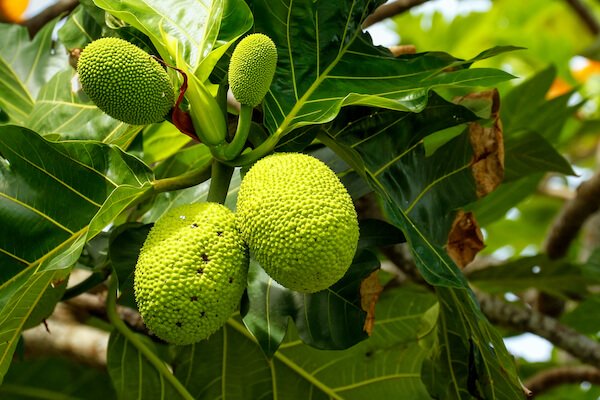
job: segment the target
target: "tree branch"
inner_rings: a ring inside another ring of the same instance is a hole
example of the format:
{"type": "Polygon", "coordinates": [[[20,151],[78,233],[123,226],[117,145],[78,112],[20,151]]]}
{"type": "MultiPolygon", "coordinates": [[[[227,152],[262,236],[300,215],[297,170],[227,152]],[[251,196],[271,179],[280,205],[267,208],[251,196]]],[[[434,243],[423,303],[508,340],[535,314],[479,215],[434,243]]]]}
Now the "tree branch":
{"type": "Polygon", "coordinates": [[[109,334],[105,331],[75,322],[62,321],[56,318],[50,318],[46,320],[46,326],[42,324],[23,332],[26,356],[55,355],[65,356],[79,362],[95,367],[102,368],[106,366],[106,355],[108,344],[109,334]]]}
{"type": "Polygon", "coordinates": [[[549,369],[542,371],[526,380],[524,385],[532,391],[532,398],[541,394],[557,386],[565,384],[573,383],[577,384],[586,381],[600,386],[600,370],[589,366],[566,366],[549,369]]]}
{"type": "Polygon", "coordinates": [[[482,292],[476,292],[481,309],[491,322],[523,332],[530,332],[546,339],[558,347],[568,352],[580,360],[596,367],[600,367],[600,343],[562,324],[557,320],[532,309],[526,308],[506,302],[499,298],[482,292]]]}
{"type": "Polygon", "coordinates": [[[600,32],[600,25],[592,13],[581,0],[565,0],[568,4],[579,17],[591,33],[596,37],[600,32]]]}
{"type": "Polygon", "coordinates": [[[386,3],[380,6],[370,15],[364,20],[362,27],[364,29],[376,23],[404,12],[414,7],[424,3],[429,0],[397,0],[392,2],[386,3]]]}
{"type": "Polygon", "coordinates": [[[597,172],[591,179],[582,183],[577,189],[575,197],[566,203],[551,227],[545,246],[548,256],[552,259],[557,259],[565,256],[570,245],[578,233],[586,219],[600,209],[600,173],[597,172]]]}
{"type": "Polygon", "coordinates": [[[79,4],[79,0],[61,0],[59,1],[33,17],[23,22],[23,25],[27,27],[30,35],[32,37],[47,23],[53,19],[63,14],[69,13],[75,9],[79,4]]]}

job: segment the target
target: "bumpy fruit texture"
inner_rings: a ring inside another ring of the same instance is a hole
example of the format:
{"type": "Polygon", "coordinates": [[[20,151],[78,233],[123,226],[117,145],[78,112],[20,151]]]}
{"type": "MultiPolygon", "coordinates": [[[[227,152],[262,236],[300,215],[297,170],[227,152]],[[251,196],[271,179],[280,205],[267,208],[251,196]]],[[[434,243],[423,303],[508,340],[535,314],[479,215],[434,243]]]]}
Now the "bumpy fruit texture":
{"type": "Polygon", "coordinates": [[[200,203],[182,206],[171,210],[158,220],[150,232],[140,252],[134,275],[134,290],[138,308],[147,327],[158,337],[168,342],[181,345],[190,344],[206,338],[220,328],[237,308],[246,285],[248,266],[248,251],[235,226],[233,213],[224,206],[214,203],[200,203]]]}
{"type": "Polygon", "coordinates": [[[162,121],[174,104],[174,91],[166,72],[160,64],[147,53],[138,47],[124,40],[117,38],[102,38],[92,42],[85,47],[78,60],[77,71],[84,91],[97,106],[107,114],[114,118],[127,123],[137,125],[145,125],[162,121]]]}
{"type": "Polygon", "coordinates": [[[339,280],[349,268],[356,250],[359,236],[357,217],[352,200],[345,188],[332,170],[319,160],[311,156],[294,153],[280,153],[263,158],[252,167],[243,179],[237,199],[236,222],[254,257],[269,275],[283,286],[299,292],[312,293],[325,289],[339,280]]]}
{"type": "Polygon", "coordinates": [[[242,104],[254,107],[260,103],[268,91],[274,75],[277,61],[277,50],[273,41],[267,35],[256,33],[247,36],[239,42],[234,51],[231,58],[229,68],[229,84],[233,94],[238,101],[242,104]]]}

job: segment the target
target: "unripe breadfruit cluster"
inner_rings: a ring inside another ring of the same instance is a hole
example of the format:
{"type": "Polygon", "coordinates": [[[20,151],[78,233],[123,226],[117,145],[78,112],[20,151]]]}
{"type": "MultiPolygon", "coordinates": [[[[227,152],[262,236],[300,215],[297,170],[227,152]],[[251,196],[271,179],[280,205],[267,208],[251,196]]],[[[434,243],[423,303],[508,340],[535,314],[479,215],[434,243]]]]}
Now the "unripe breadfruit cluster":
{"type": "Polygon", "coordinates": [[[256,33],[247,36],[240,41],[236,47],[232,55],[229,66],[228,77],[230,87],[233,94],[237,101],[244,105],[255,106],[261,102],[268,91],[275,73],[277,60],[277,50],[275,44],[267,35],[256,33]]]}
{"type": "Polygon", "coordinates": [[[116,119],[133,125],[145,125],[162,121],[174,104],[175,98],[174,89],[164,68],[146,52],[138,47],[124,40],[117,38],[108,37],[96,40],[87,45],[82,52],[78,61],[77,69],[83,90],[98,107],[107,114],[116,119]]]}
{"type": "Polygon", "coordinates": [[[206,338],[221,327],[237,308],[246,285],[248,266],[248,251],[235,226],[233,213],[224,206],[214,203],[197,203],[174,208],[159,219],[151,230],[140,252],[134,275],[134,290],[138,308],[147,327],[158,337],[168,342],[181,345],[194,343],[206,338]]]}
{"type": "Polygon", "coordinates": [[[359,235],[357,216],[351,197],[334,172],[321,161],[309,155],[293,153],[278,153],[261,159],[251,168],[242,181],[237,199],[236,222],[253,256],[270,276],[280,284],[292,290],[308,293],[316,292],[327,288],[336,282],[345,274],[352,262],[357,246],[359,235]]]}

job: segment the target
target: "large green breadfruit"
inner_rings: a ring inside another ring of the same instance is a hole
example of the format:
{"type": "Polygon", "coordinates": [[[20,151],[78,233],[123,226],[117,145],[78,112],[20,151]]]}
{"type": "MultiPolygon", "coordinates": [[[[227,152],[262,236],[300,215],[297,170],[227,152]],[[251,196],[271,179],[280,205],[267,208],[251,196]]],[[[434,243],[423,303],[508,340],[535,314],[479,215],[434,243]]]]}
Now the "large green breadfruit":
{"type": "Polygon", "coordinates": [[[117,38],[102,38],[92,42],[85,47],[78,60],[77,69],[83,90],[98,107],[107,114],[114,118],[127,123],[137,125],[145,125],[162,121],[174,104],[175,96],[173,87],[166,72],[160,64],[147,53],[138,47],[124,40],[117,38]]]}
{"type": "Polygon", "coordinates": [[[277,50],[275,44],[267,35],[256,33],[247,36],[238,43],[231,57],[228,74],[229,85],[234,96],[241,104],[248,105],[253,107],[257,105],[261,102],[268,91],[272,81],[275,72],[277,60],[277,50]]]}
{"type": "Polygon", "coordinates": [[[356,212],[351,198],[333,171],[318,159],[308,155],[293,153],[280,153],[263,158],[252,167],[243,179],[237,199],[236,222],[253,256],[270,276],[282,285],[293,290],[308,293],[320,291],[337,282],[345,273],[351,264],[357,247],[359,232],[356,212]]]}
{"type": "Polygon", "coordinates": [[[135,298],[141,315],[147,327],[158,337],[168,342],[181,345],[193,343],[206,338],[221,327],[237,308],[246,285],[248,266],[248,251],[236,228],[233,213],[224,206],[214,203],[200,203],[182,206],[171,210],[158,220],[150,232],[141,250],[135,270],[134,279],[135,298]]]}

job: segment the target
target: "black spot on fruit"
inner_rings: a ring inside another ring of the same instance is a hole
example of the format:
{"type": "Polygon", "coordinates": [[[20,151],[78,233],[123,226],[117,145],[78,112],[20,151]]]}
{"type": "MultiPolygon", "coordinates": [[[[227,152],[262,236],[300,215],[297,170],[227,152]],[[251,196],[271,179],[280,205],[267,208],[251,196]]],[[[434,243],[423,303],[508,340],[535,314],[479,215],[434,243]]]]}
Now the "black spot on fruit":
{"type": "Polygon", "coordinates": [[[233,277],[229,277],[229,280],[228,280],[230,284],[233,283],[233,279],[234,281],[233,277]]]}
{"type": "Polygon", "coordinates": [[[190,226],[193,228],[197,228],[198,226],[198,224],[196,223],[194,223],[190,226]]]}
{"type": "Polygon", "coordinates": [[[198,300],[198,297],[197,296],[193,296],[189,299],[193,302],[194,302],[198,300]]]}
{"type": "Polygon", "coordinates": [[[204,270],[203,268],[198,268],[197,270],[197,274],[203,274],[204,270]]]}
{"type": "Polygon", "coordinates": [[[182,325],[182,323],[180,322],[176,322],[176,326],[179,327],[183,326],[182,325]]]}
{"type": "Polygon", "coordinates": [[[201,257],[204,262],[208,262],[209,260],[209,258],[207,254],[206,253],[203,253],[202,252],[201,257]]]}
{"type": "Polygon", "coordinates": [[[203,310],[200,315],[202,316],[200,317],[204,317],[206,314],[205,310],[204,312],[203,310]]]}
{"type": "Polygon", "coordinates": [[[221,231],[217,231],[216,234],[217,232],[217,236],[220,236],[218,237],[222,236],[223,232],[221,231]]]}

